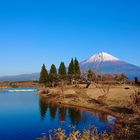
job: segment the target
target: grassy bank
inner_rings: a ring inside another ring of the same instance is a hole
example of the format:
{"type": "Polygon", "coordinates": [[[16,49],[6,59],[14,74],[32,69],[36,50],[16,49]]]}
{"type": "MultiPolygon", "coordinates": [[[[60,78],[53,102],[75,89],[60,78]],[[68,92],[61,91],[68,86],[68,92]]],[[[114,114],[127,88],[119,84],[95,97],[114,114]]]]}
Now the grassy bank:
{"type": "Polygon", "coordinates": [[[139,114],[133,111],[131,95],[132,95],[134,91],[134,87],[129,85],[118,85],[112,86],[106,96],[106,99],[102,103],[99,99],[99,97],[103,95],[103,94],[100,89],[96,87],[93,85],[88,88],[83,88],[85,87],[81,84],[79,88],[70,87],[60,88],[59,87],[55,88],[51,88],[47,89],[47,94],[45,93],[40,93],[41,98],[45,98],[46,102],[48,102],[60,104],[65,105],[78,107],[90,110],[90,111],[95,110],[101,111],[112,115],[118,118],[118,120],[116,123],[116,131],[117,129],[118,128],[125,129],[129,130],[130,135],[134,135],[131,138],[133,137],[135,139],[139,139],[140,127],[140,123],[139,114]]]}

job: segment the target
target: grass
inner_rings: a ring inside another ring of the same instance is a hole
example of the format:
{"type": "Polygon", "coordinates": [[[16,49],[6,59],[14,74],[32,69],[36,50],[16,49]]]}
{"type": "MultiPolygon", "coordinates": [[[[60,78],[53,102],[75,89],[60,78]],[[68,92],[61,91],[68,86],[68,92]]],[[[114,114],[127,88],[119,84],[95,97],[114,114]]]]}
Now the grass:
{"type": "Polygon", "coordinates": [[[130,130],[130,127],[126,126],[125,126],[121,128],[118,128],[115,133],[112,132],[108,133],[105,131],[101,133],[99,133],[96,127],[92,127],[91,129],[86,129],[81,132],[77,130],[73,130],[70,134],[66,134],[65,131],[65,130],[60,129],[62,128],[56,129],[47,136],[46,134],[42,134],[42,136],[41,137],[36,139],[37,140],[138,140],[140,138],[137,134],[137,136],[134,135],[133,131],[130,130]],[[49,137],[49,139],[46,138],[49,137]]]}

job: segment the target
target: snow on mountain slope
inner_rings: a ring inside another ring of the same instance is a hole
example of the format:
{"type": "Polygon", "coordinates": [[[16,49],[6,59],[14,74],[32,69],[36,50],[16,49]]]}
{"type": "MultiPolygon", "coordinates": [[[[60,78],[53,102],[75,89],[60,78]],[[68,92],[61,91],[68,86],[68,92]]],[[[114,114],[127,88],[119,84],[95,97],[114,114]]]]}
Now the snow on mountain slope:
{"type": "Polygon", "coordinates": [[[91,63],[98,63],[108,61],[119,61],[119,59],[107,53],[103,52],[99,53],[98,53],[92,56],[88,59],[82,62],[82,64],[91,63]]]}
{"type": "Polygon", "coordinates": [[[125,73],[128,77],[132,78],[136,77],[134,76],[140,77],[140,67],[133,65],[121,60],[120,59],[113,56],[107,53],[103,52],[99,53],[98,53],[94,55],[80,63],[81,69],[83,71],[90,69],[98,71],[102,73],[114,73],[116,74],[125,73]]]}

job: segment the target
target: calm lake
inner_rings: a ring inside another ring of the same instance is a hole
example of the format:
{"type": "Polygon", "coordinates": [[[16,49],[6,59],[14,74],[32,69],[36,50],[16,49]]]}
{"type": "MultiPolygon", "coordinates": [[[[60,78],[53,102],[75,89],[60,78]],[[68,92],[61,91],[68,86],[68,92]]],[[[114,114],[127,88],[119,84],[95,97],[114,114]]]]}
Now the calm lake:
{"type": "Polygon", "coordinates": [[[46,104],[44,99],[39,97],[37,92],[35,91],[31,92],[30,90],[34,89],[32,88],[27,88],[21,89],[17,88],[18,92],[13,91],[13,89],[5,89],[5,91],[0,91],[0,139],[3,140],[33,140],[41,136],[41,133],[47,133],[47,134],[56,128],[61,128],[65,129],[67,133],[69,133],[73,130],[73,126],[74,127],[79,130],[82,130],[86,128],[90,128],[91,126],[95,126],[98,128],[99,132],[101,132],[105,130],[110,132],[113,128],[116,118],[113,117],[109,115],[99,112],[93,112],[85,111],[81,109],[65,107],[52,104],[46,104]],[[30,91],[24,91],[24,90],[28,90],[30,91]]]}

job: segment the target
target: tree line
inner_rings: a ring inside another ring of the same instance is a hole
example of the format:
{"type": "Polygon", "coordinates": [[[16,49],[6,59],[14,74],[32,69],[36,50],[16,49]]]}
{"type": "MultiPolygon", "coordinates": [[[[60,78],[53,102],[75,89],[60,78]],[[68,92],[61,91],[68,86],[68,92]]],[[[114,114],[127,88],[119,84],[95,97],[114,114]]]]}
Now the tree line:
{"type": "Polygon", "coordinates": [[[56,65],[52,64],[50,70],[48,71],[45,65],[44,63],[43,65],[40,73],[40,77],[39,82],[43,84],[48,84],[46,85],[51,86],[53,87],[59,83],[61,81],[67,81],[71,83],[80,79],[81,78],[81,74],[79,62],[76,57],[75,59],[72,58],[69,64],[68,68],[67,69],[64,62],[61,62],[59,67],[57,71],[56,65]]]}
{"type": "Polygon", "coordinates": [[[67,68],[64,62],[61,62],[58,69],[56,67],[54,64],[52,64],[50,70],[48,71],[44,63],[43,65],[40,73],[40,77],[39,82],[48,86],[54,87],[55,86],[61,83],[71,84],[76,84],[77,86],[78,81],[86,81],[87,85],[88,83],[87,87],[89,86],[91,82],[95,82],[104,81],[108,81],[112,82],[112,80],[117,82],[118,81],[125,82],[127,78],[125,74],[124,73],[120,74],[102,74],[90,69],[86,71],[81,73],[79,62],[76,57],[75,59],[72,58],[70,62],[68,67],[67,68]]]}

